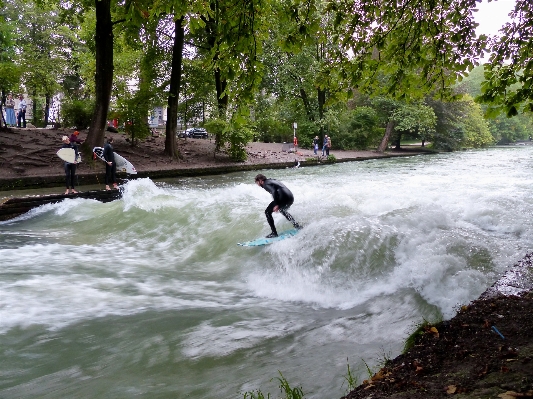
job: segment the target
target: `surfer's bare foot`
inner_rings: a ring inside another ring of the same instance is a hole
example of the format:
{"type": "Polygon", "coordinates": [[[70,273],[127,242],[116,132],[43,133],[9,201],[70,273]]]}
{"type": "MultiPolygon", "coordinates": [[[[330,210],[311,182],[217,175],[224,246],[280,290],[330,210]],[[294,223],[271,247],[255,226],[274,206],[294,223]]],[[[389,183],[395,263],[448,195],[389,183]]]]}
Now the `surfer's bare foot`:
{"type": "Polygon", "coordinates": [[[76,190],[72,189],[71,192],[73,194],[77,194],[78,192],[76,190]]]}
{"type": "Polygon", "coordinates": [[[118,185],[117,184],[113,184],[113,188],[116,189],[118,189],[118,185]]]}
{"type": "Polygon", "coordinates": [[[67,195],[69,194],[69,190],[67,189],[64,194],[67,195]]]}
{"type": "Polygon", "coordinates": [[[109,186],[107,184],[105,187],[105,190],[111,190],[109,186]]]}

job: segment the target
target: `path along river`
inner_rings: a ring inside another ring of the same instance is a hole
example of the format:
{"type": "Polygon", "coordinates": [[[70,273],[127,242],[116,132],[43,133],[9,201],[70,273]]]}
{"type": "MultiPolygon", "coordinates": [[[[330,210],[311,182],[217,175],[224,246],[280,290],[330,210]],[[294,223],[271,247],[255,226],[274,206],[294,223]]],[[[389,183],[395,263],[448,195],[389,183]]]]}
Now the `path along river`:
{"type": "MultiPolygon", "coordinates": [[[[254,184],[255,171],[161,182],[142,179],[126,183],[122,200],[104,204],[91,200],[73,199],[39,208],[17,219],[0,223],[0,398],[239,398],[245,392],[260,389],[277,397],[279,370],[292,386],[302,386],[307,398],[338,398],[346,392],[347,363],[360,382],[369,375],[366,370],[399,353],[407,336],[420,321],[452,317],[458,307],[476,298],[510,266],[532,250],[533,148],[525,146],[281,170],[267,170],[262,173],[285,182],[297,198],[290,212],[306,227],[295,237],[267,247],[246,249],[235,244],[269,233],[263,212],[270,200],[269,194],[254,184]]],[[[291,226],[278,214],[275,219],[281,230],[291,226]]]]}

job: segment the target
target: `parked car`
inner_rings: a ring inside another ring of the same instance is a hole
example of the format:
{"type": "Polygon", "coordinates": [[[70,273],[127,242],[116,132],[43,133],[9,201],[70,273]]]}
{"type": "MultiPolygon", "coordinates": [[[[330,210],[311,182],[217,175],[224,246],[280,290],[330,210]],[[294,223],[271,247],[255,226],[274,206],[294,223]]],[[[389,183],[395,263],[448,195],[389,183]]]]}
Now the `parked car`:
{"type": "Polygon", "coordinates": [[[195,138],[200,138],[207,139],[208,137],[208,132],[203,128],[191,128],[192,130],[190,134],[190,137],[195,138]]]}
{"type": "Polygon", "coordinates": [[[177,136],[181,138],[187,138],[191,137],[191,135],[195,128],[189,128],[183,131],[178,132],[177,136]]]}
{"type": "Polygon", "coordinates": [[[204,138],[204,139],[208,138],[208,134],[205,128],[196,128],[192,127],[194,128],[189,128],[183,131],[180,131],[177,135],[178,137],[183,138],[204,138]]]}

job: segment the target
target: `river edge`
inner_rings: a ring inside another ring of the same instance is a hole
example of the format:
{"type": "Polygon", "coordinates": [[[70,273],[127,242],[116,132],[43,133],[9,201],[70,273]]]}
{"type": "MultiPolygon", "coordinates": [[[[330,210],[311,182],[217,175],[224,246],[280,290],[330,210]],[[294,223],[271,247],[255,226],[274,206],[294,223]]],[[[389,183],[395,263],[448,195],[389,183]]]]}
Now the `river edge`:
{"type": "MultiPolygon", "coordinates": [[[[113,138],[114,150],[130,161],[136,167],[137,175],[117,174],[120,179],[142,178],[147,177],[155,179],[204,176],[252,170],[285,168],[292,167],[299,162],[301,166],[313,166],[326,165],[335,162],[347,162],[436,153],[418,145],[405,146],[398,150],[388,150],[384,153],[369,150],[359,151],[331,150],[332,157],[322,156],[322,150],[316,153],[311,149],[294,147],[288,143],[273,143],[251,142],[246,145],[247,160],[240,162],[231,161],[226,149],[216,151],[214,138],[205,139],[177,138],[178,159],[173,159],[164,154],[165,137],[161,135],[146,138],[133,146],[129,137],[120,133],[106,132],[106,138],[113,138]]],[[[22,190],[43,187],[63,187],[65,183],[64,167],[56,152],[62,145],[62,137],[72,135],[74,129],[28,129],[12,128],[0,130],[0,191],[22,190]]],[[[78,164],[76,173],[80,186],[97,184],[104,189],[105,166],[103,162],[84,157],[83,162],[78,164]]],[[[82,141],[86,139],[88,131],[80,131],[78,137],[82,141]]]]}
{"type": "Polygon", "coordinates": [[[406,345],[410,344],[411,348],[393,359],[387,360],[378,371],[341,399],[382,399],[386,398],[433,399],[454,397],[464,399],[533,398],[533,339],[533,254],[529,253],[515,264],[477,299],[460,307],[454,317],[434,324],[421,322],[420,327],[408,338],[406,345]]]}

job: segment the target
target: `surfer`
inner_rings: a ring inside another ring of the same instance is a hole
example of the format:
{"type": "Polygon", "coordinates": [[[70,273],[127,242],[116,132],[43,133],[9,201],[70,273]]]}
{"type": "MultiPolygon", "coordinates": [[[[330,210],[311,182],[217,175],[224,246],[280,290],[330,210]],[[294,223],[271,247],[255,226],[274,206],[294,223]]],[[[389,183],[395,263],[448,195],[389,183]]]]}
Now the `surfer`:
{"type": "MultiPolygon", "coordinates": [[[[75,189],[75,184],[76,162],[72,163],[66,162],[65,161],[64,166],[66,177],[66,189],[65,193],[67,196],[70,192],[72,194],[79,193],[75,189]]],[[[77,146],[71,144],[68,136],[63,136],[62,139],[63,144],[62,148],[70,148],[74,149],[75,153],[75,159],[79,158],[78,157],[78,151],[77,146]]]]}
{"type": "Polygon", "coordinates": [[[255,178],[255,183],[270,193],[274,199],[265,210],[266,219],[272,231],[266,238],[272,238],[278,236],[274,221],[272,214],[274,212],[280,212],[285,218],[291,222],[296,229],[301,229],[301,227],[287,211],[294,202],[294,198],[292,192],[282,183],[274,179],[269,179],[259,173],[255,178]]]}
{"type": "Polygon", "coordinates": [[[103,156],[106,162],[105,189],[110,190],[109,184],[112,183],[115,190],[117,187],[115,173],[116,175],[116,163],[114,159],[114,151],[112,145],[113,141],[113,137],[110,137],[104,147],[103,156]]]}

